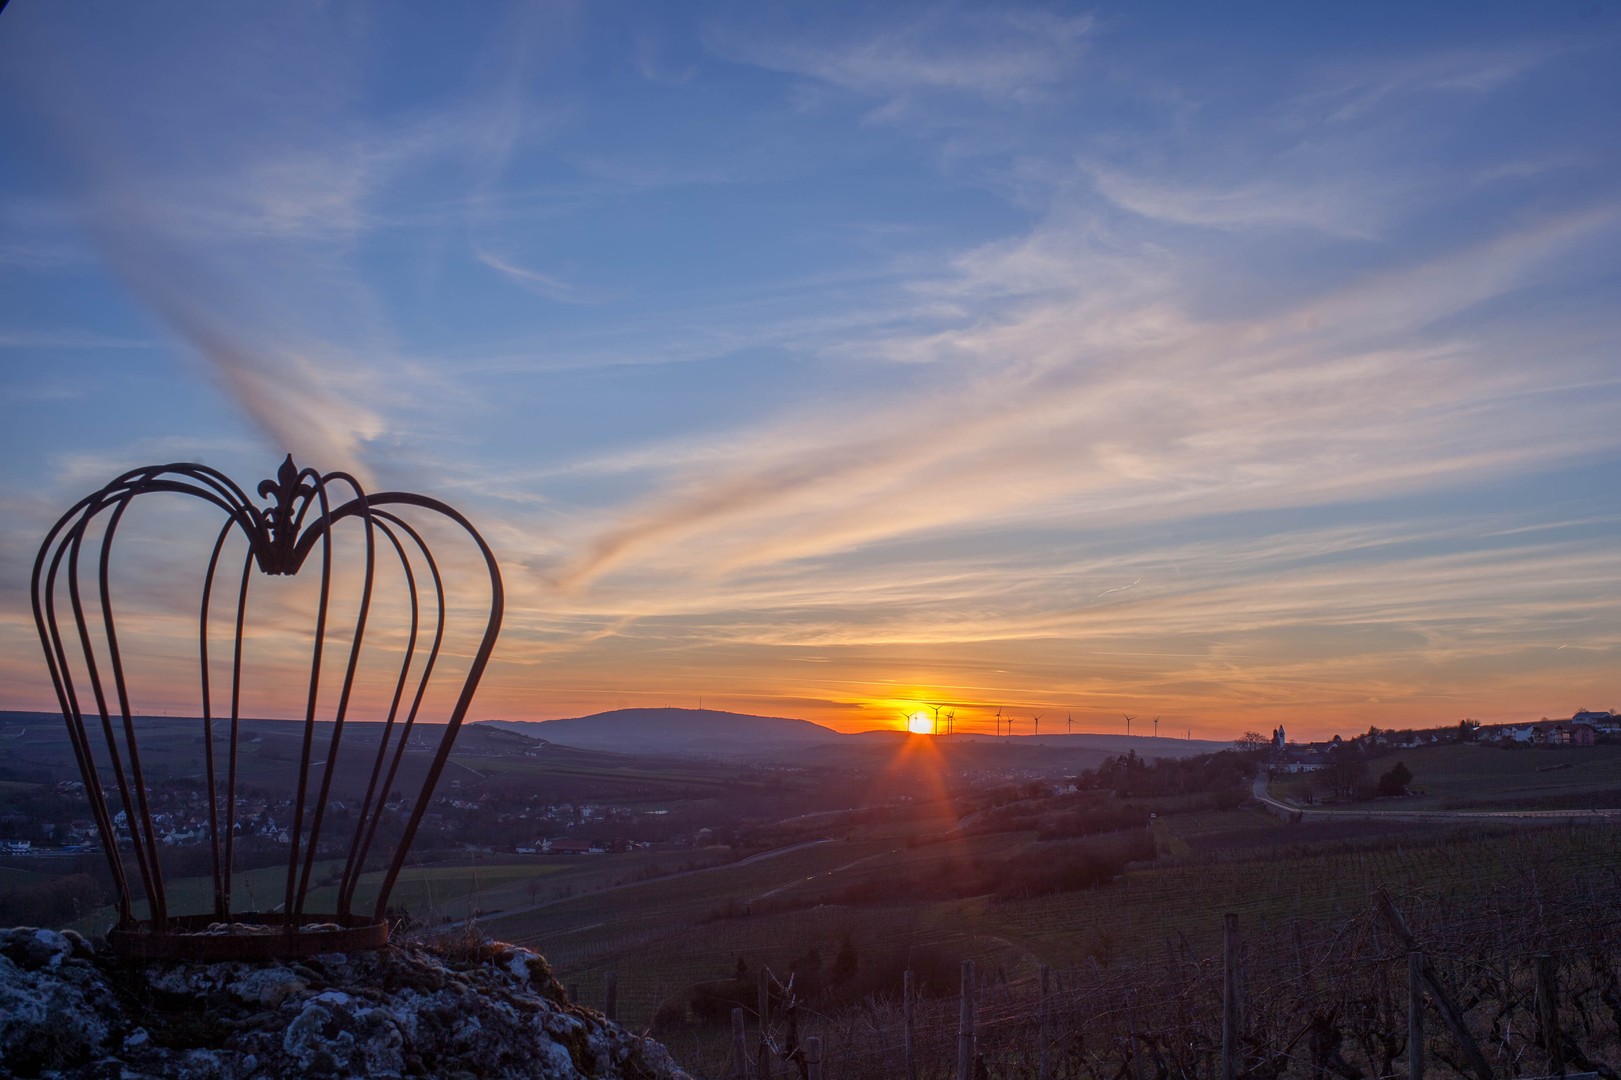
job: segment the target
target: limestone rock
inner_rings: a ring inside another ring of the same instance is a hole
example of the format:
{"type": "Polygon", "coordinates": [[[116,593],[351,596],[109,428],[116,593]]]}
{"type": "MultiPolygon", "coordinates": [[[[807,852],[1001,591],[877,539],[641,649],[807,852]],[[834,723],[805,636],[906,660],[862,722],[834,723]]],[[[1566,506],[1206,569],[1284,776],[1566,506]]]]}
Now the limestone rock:
{"type": "Polygon", "coordinates": [[[569,1003],[541,956],[517,947],[491,942],[445,948],[407,942],[376,951],[325,955],[288,963],[223,963],[135,962],[108,956],[78,935],[31,929],[0,930],[0,1075],[105,1078],[175,1077],[184,1080],[302,1077],[491,1077],[624,1080],[684,1080],[685,1076],[660,1044],[635,1036],[591,1010],[569,1003]]]}

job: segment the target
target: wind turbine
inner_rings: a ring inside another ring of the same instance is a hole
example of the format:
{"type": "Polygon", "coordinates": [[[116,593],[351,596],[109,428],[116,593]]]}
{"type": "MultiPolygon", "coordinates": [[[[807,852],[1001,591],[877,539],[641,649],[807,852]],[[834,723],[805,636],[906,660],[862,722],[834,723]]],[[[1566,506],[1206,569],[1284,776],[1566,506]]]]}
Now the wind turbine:
{"type": "Polygon", "coordinates": [[[1039,736],[1039,721],[1044,714],[1037,714],[1033,716],[1034,735],[1039,736]]]}
{"type": "Polygon", "coordinates": [[[1002,734],[1002,709],[999,707],[996,714],[996,733],[999,738],[1002,734]]]}
{"type": "Polygon", "coordinates": [[[1154,737],[1157,738],[1157,730],[1160,719],[1160,717],[1156,716],[1153,721],[1154,725],[1154,737]]]}
{"type": "Polygon", "coordinates": [[[1073,718],[1072,713],[1066,713],[1067,721],[1067,734],[1073,734],[1073,718]]]}
{"type": "Polygon", "coordinates": [[[1126,735],[1129,737],[1131,733],[1130,728],[1131,722],[1135,717],[1129,714],[1121,714],[1124,716],[1126,728],[1126,735]]]}

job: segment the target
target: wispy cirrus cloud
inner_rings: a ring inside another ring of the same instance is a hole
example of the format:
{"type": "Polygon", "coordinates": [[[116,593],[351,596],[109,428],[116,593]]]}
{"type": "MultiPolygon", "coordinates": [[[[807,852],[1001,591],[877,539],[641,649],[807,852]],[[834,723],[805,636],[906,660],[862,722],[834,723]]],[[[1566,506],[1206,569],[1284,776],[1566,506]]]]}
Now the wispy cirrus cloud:
{"type": "Polygon", "coordinates": [[[592,297],[577,286],[558,277],[546,274],[520,265],[509,259],[486,250],[479,250],[475,252],[478,261],[514,281],[523,288],[547,299],[570,304],[585,304],[594,302],[592,297]]]}
{"type": "Polygon", "coordinates": [[[1090,16],[1062,16],[1036,9],[898,11],[880,25],[820,40],[773,27],[749,35],[732,27],[713,27],[708,36],[709,45],[724,56],[762,67],[803,76],[850,93],[884,101],[876,116],[900,116],[916,95],[960,94],[990,102],[1026,103],[1046,98],[1051,87],[1071,75],[1096,24],[1090,16]]]}
{"type": "MultiPolygon", "coordinates": [[[[666,571],[683,550],[702,561],[685,573],[808,558],[978,522],[1034,522],[1061,511],[1066,520],[1143,521],[1370,497],[1582,455],[1612,445],[1597,420],[1619,387],[1598,383],[1585,401],[1566,393],[1539,404],[1547,372],[1529,372],[1485,343],[1454,334],[1424,344],[1388,345],[1529,282],[1543,261],[1616,225],[1616,211],[1603,207],[1510,230],[1457,252],[1366,278],[1290,309],[1245,321],[1211,324],[1181,311],[1170,280],[1152,292],[1153,272],[1111,296],[1048,295],[980,325],[892,344],[894,351],[945,356],[943,385],[928,393],[841,415],[811,412],[733,442],[732,466],[713,462],[690,476],[668,475],[657,485],[670,492],[619,512],[559,580],[576,587],[644,552],[666,571]],[[1101,326],[1091,319],[1093,303],[1113,313],[1101,326]]],[[[991,264],[1024,281],[1026,268],[1001,260],[991,264]]],[[[982,276],[988,265],[970,258],[963,264],[982,276]]]]}
{"type": "Polygon", "coordinates": [[[1321,85],[1296,99],[1291,111],[1303,122],[1345,123],[1365,119],[1372,113],[1416,96],[1434,94],[1485,94],[1497,90],[1572,47],[1557,41],[1530,41],[1509,47],[1455,49],[1408,56],[1367,58],[1353,64],[1346,64],[1325,75],[1321,85]]]}
{"type": "Polygon", "coordinates": [[[1099,166],[1089,170],[1096,190],[1115,205],[1148,218],[1171,223],[1233,230],[1252,229],[1307,228],[1361,240],[1376,236],[1388,212],[1382,205],[1379,182],[1369,177],[1341,176],[1329,181],[1292,182],[1273,178],[1243,181],[1233,186],[1213,187],[1133,175],[1119,168],[1099,166]]]}

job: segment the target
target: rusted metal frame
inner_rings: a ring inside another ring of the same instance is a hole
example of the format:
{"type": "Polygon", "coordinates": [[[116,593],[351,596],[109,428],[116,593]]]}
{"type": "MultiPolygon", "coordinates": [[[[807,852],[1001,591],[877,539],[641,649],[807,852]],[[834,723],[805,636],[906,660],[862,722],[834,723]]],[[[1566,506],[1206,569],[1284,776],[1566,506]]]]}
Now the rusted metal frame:
{"type": "MultiPolygon", "coordinates": [[[[101,538],[98,565],[99,600],[108,656],[119,707],[129,761],[129,774],[134,786],[142,825],[135,844],[139,850],[143,839],[149,866],[148,889],[150,913],[155,932],[163,933],[168,923],[167,896],[139,749],[118,640],[111,596],[110,563],[113,541],[124,514],[138,495],[163,491],[187,494],[221,506],[236,520],[236,512],[212,482],[213,491],[203,490],[198,486],[160,478],[160,470],[137,470],[140,478],[123,486],[111,501],[112,512],[101,538]]],[[[210,479],[206,473],[188,468],[178,471],[187,478],[202,482],[210,479]]],[[[70,591],[77,583],[76,560],[70,578],[70,591]]],[[[98,702],[105,709],[98,686],[98,702]]],[[[210,795],[212,801],[215,793],[211,784],[210,795]]],[[[87,654],[90,646],[85,638],[87,654]]]]}
{"type": "Polygon", "coordinates": [[[83,500],[54,526],[37,553],[31,578],[31,600],[36,626],[47,661],[47,665],[86,789],[86,793],[119,900],[120,921],[130,920],[128,884],[117,848],[116,835],[101,786],[99,770],[94,761],[75,690],[68,674],[67,661],[55,619],[54,578],[66,544],[57,548],[49,579],[42,587],[41,576],[45,569],[45,558],[67,521],[76,514],[83,500]]]}
{"type": "MultiPolygon", "coordinates": [[[[212,842],[216,871],[215,918],[230,904],[242,665],[248,583],[255,561],[267,573],[294,574],[319,542],[323,549],[322,585],[289,875],[290,890],[300,844],[307,842],[303,879],[292,905],[270,922],[287,926],[274,949],[287,954],[332,943],[295,940],[318,846],[322,814],[329,799],[344,722],[354,686],[375,579],[375,528],[383,528],[400,560],[413,599],[411,634],[357,826],[367,837],[356,862],[353,851],[341,895],[343,935],[359,929],[348,909],[381,815],[375,782],[395,725],[401,729],[383,792],[391,789],[444,639],[446,616],[443,581],[430,549],[406,520],[376,507],[393,504],[429,509],[461,525],[481,550],[491,577],[490,619],[421,791],[431,796],[488,661],[504,614],[504,590],[492,551],[477,530],[459,513],[434,499],[403,492],[366,496],[352,476],[296,470],[289,455],[277,480],[260,484],[260,495],[277,494],[277,506],[262,514],[228,478],[202,465],[168,465],[133,470],[81,501],[57,522],[36,558],[33,581],[36,622],[113,875],[119,889],[124,945],[144,955],[225,955],[235,949],[223,942],[159,944],[168,929],[178,934],[207,925],[203,916],[169,918],[111,605],[110,549],[123,513],[136,495],[163,491],[188,494],[220,507],[230,516],[212,550],[199,619],[212,842]],[[303,829],[326,624],[330,616],[334,525],[348,516],[361,516],[367,529],[367,573],[326,766],[307,841],[303,829]],[[218,784],[208,629],[219,558],[234,521],[250,540],[239,587],[234,637],[232,707],[224,856],[220,855],[218,784]],[[117,839],[56,614],[56,591],[64,560],[77,631],[143,879],[153,911],[144,931],[134,919],[117,839]],[[113,511],[101,538],[100,595],[107,645],[130,762],[126,775],[80,588],[78,568],[93,519],[109,507],[113,511]],[[435,637],[406,719],[396,725],[420,636],[420,598],[413,563],[389,522],[408,533],[433,574],[437,604],[435,637]],[[328,486],[347,482],[357,496],[334,511],[328,486]],[[301,526],[316,504],[321,508],[316,523],[305,533],[301,526]],[[43,589],[39,579],[49,556],[50,568],[43,589]]],[[[428,803],[418,798],[379,894],[375,916],[353,948],[386,941],[385,904],[428,803]]]]}
{"type": "MultiPolygon", "coordinates": [[[[163,466],[133,471],[104,488],[85,508],[74,531],[68,582],[81,643],[108,743],[115,774],[119,781],[134,848],[148,898],[150,915],[160,934],[167,920],[167,898],[136,737],[110,596],[110,555],[118,524],[136,496],[161,490],[195,496],[223,508],[236,520],[240,508],[231,506],[214,482],[210,491],[176,481],[160,479],[163,466]],[[98,567],[99,597],[108,657],[118,701],[128,760],[128,779],[135,787],[135,803],[130,804],[125,773],[116,745],[105,694],[88,629],[79,588],[78,568],[85,534],[93,518],[110,506],[111,514],[100,540],[98,567]]],[[[192,469],[177,470],[190,477],[192,469]]]]}
{"type": "MultiPolygon", "coordinates": [[[[135,804],[131,798],[109,713],[103,698],[77,581],[77,566],[85,528],[99,508],[100,493],[84,503],[84,510],[64,537],[53,559],[47,583],[47,605],[55,629],[55,594],[58,575],[65,564],[70,608],[74,617],[74,627],[92,687],[103,736],[126,818],[126,825],[145,892],[150,893],[150,880],[145,860],[145,852],[138,841],[138,821],[135,804]]],[[[91,746],[88,730],[84,728],[83,711],[70,677],[69,686],[75,697],[75,716],[84,733],[86,745],[91,746]]],[[[65,650],[57,633],[56,640],[64,671],[70,673],[65,650]]],[[[118,841],[117,830],[113,829],[105,838],[116,850],[118,841]]],[[[99,787],[99,766],[96,775],[99,787]]]]}
{"type": "Polygon", "coordinates": [[[490,577],[491,596],[489,616],[484,634],[469,670],[422,789],[423,797],[417,800],[383,882],[376,907],[376,917],[383,917],[387,899],[397,877],[433,790],[489,660],[504,616],[504,590],[497,562],[487,542],[463,515],[438,500],[408,493],[384,493],[370,497],[369,502],[372,506],[399,503],[435,510],[459,524],[471,537],[484,557],[490,577]]]}
{"type": "MultiPolygon", "coordinates": [[[[442,647],[446,624],[446,606],[443,579],[430,549],[409,522],[395,514],[374,509],[373,516],[395,523],[410,536],[426,563],[434,584],[436,608],[435,634],[420,676],[410,709],[402,725],[387,774],[381,787],[382,803],[386,805],[386,794],[392,790],[415,721],[418,715],[442,647]]],[[[366,840],[361,852],[361,862],[368,854],[383,812],[380,804],[368,823],[366,840]]],[[[386,890],[380,894],[376,910],[378,919],[383,916],[388,894],[386,890]]]]}
{"type": "MultiPolygon", "coordinates": [[[[57,585],[65,558],[76,629],[96,697],[111,768],[118,785],[143,886],[154,911],[167,906],[162,896],[155,905],[150,871],[157,866],[150,828],[143,845],[137,805],[129,797],[129,785],[104,695],[78,580],[78,568],[88,527],[104,508],[117,505],[119,515],[135,495],[162,490],[192,495],[221,507],[253,537],[258,518],[241,490],[228,479],[208,468],[170,465],[130,470],[99,490],[78,500],[54,525],[37,552],[31,584],[34,615],[48,667],[69,734],[117,895],[120,922],[133,923],[132,896],[119,848],[118,835],[103,788],[101,766],[97,764],[57,618],[57,585]],[[166,473],[182,474],[203,487],[160,478],[166,473]]],[[[103,562],[111,544],[111,533],[103,537],[103,562]]],[[[137,792],[144,803],[143,783],[137,792]]],[[[131,725],[126,714],[126,737],[131,725]]]]}
{"type": "MultiPolygon", "coordinates": [[[[85,532],[91,520],[104,507],[102,501],[94,501],[86,508],[67,538],[67,580],[70,604],[86,668],[108,750],[109,758],[119,790],[133,849],[151,914],[161,906],[154,882],[153,869],[149,864],[149,847],[143,843],[142,820],[137,802],[131,796],[130,784],[119,749],[104,691],[81,595],[78,572],[85,532]]],[[[144,804],[144,793],[138,783],[136,789],[144,804]]],[[[116,844],[116,833],[109,837],[116,844]]]]}
{"type": "MultiPolygon", "coordinates": [[[[346,473],[330,473],[323,477],[323,484],[339,481],[346,482],[355,494],[355,501],[361,502],[361,519],[365,526],[366,558],[364,577],[354,631],[350,644],[348,661],[335,713],[320,790],[314,811],[310,832],[310,840],[299,891],[299,911],[306,897],[318,847],[319,834],[330,795],[331,783],[336,771],[341,739],[357,671],[375,583],[375,530],[369,507],[364,503],[365,493],[357,481],[346,473]]],[[[329,529],[329,512],[322,518],[329,529]]],[[[330,538],[323,549],[330,552],[330,538]]]]}
{"type": "MultiPolygon", "coordinates": [[[[129,822],[132,843],[148,897],[151,924],[157,934],[165,932],[168,922],[166,893],[129,701],[110,595],[110,554],[118,523],[137,495],[165,492],[201,498],[225,511],[228,516],[214,555],[233,525],[244,528],[252,548],[259,517],[239,487],[221,474],[202,466],[170,465],[132,470],[80,502],[83,510],[74,528],[68,578],[76,623],[109,748],[109,755],[129,822]],[[93,518],[109,506],[113,511],[101,538],[98,577],[101,611],[129,761],[128,781],[117,746],[78,586],[78,566],[85,534],[93,518]],[[128,794],[129,780],[134,782],[136,797],[133,807],[128,794]],[[185,480],[166,478],[172,473],[185,480]]],[[[213,775],[213,750],[210,726],[205,718],[205,740],[208,744],[209,786],[212,819],[218,794],[213,775]]],[[[121,885],[121,917],[126,923],[133,918],[127,903],[128,885],[121,873],[114,877],[121,885]]],[[[216,902],[218,907],[220,875],[217,828],[213,826],[216,902]]],[[[107,818],[103,840],[116,850],[116,832],[107,818]]],[[[100,783],[91,758],[92,770],[86,781],[100,783]]],[[[209,706],[205,689],[205,715],[209,706]]]]}
{"type": "Polygon", "coordinates": [[[205,771],[209,805],[209,823],[216,916],[223,920],[228,915],[229,905],[224,882],[229,873],[229,863],[222,864],[221,839],[219,833],[218,793],[213,733],[209,646],[209,616],[213,585],[221,551],[235,523],[229,519],[221,529],[213,547],[204,581],[199,614],[199,648],[203,735],[205,747],[205,771]]]}
{"type": "Polygon", "coordinates": [[[239,586],[234,633],[229,748],[226,801],[229,817],[225,842],[225,872],[224,891],[227,915],[230,907],[232,888],[231,875],[234,865],[234,825],[240,721],[240,698],[244,633],[248,589],[256,558],[252,544],[245,555],[239,586]]]}
{"type": "MultiPolygon", "coordinates": [[[[290,935],[294,933],[303,908],[303,896],[297,892],[299,858],[304,826],[304,810],[308,792],[308,779],[330,596],[332,557],[330,503],[321,476],[310,468],[296,473],[295,482],[301,484],[307,475],[314,480],[313,495],[321,507],[322,536],[324,540],[318,604],[296,797],[283,912],[287,915],[286,931],[290,935]]],[[[292,524],[294,538],[310,503],[310,498],[306,496],[292,524]]],[[[292,574],[302,564],[302,558],[277,572],[292,574]]]]}
{"type": "MultiPolygon", "coordinates": [[[[415,652],[420,622],[420,604],[414,574],[404,548],[393,529],[385,521],[377,520],[377,527],[387,537],[400,561],[401,569],[405,576],[410,603],[411,623],[404,655],[374,761],[366,792],[356,816],[349,858],[338,891],[337,913],[341,919],[351,913],[353,894],[363,869],[366,851],[369,847],[367,824],[371,820],[378,781],[387,752],[415,652]]],[[[380,512],[373,515],[374,520],[386,516],[380,512]]]]}

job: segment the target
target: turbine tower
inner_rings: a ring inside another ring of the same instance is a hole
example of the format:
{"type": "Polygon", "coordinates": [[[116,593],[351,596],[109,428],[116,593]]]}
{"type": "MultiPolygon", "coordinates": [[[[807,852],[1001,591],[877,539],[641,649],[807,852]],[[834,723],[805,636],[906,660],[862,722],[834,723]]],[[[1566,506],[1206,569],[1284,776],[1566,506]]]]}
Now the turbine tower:
{"type": "Polygon", "coordinates": [[[1039,736],[1039,721],[1044,714],[1037,714],[1033,716],[1033,731],[1034,735],[1039,736]]]}
{"type": "Polygon", "coordinates": [[[1126,729],[1126,735],[1129,737],[1131,733],[1130,728],[1131,722],[1135,717],[1130,714],[1121,714],[1124,716],[1126,729]]]}
{"type": "Polygon", "coordinates": [[[1073,718],[1072,713],[1066,713],[1067,733],[1072,734],[1073,732],[1073,718]]]}
{"type": "Polygon", "coordinates": [[[1157,730],[1160,719],[1160,717],[1156,716],[1153,721],[1154,725],[1154,737],[1157,738],[1157,730]]]}

